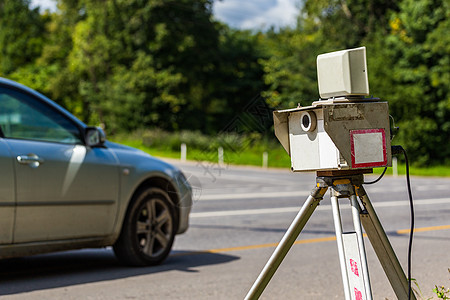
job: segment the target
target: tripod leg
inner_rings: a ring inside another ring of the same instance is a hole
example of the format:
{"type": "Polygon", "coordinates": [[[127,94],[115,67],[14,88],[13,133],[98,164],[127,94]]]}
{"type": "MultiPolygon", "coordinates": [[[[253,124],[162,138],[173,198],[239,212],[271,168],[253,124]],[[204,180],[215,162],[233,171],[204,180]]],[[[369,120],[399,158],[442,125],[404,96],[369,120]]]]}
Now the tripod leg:
{"type": "Polygon", "coordinates": [[[312,191],[310,196],[307,199],[304,204],[273,253],[248,293],[244,299],[248,300],[258,299],[273,276],[279,266],[290,249],[300,233],[326,192],[327,188],[321,188],[317,187],[312,191]]]}
{"type": "Polygon", "coordinates": [[[360,213],[360,205],[358,204],[356,195],[351,195],[350,198],[352,209],[352,214],[354,226],[357,237],[358,243],[358,247],[361,260],[361,265],[363,270],[363,274],[364,286],[366,295],[366,299],[372,299],[372,295],[368,268],[366,255],[363,236],[361,224],[360,213]]]}
{"type": "Polygon", "coordinates": [[[349,282],[346,266],[345,254],[344,249],[343,235],[341,219],[339,208],[338,198],[335,194],[334,190],[332,190],[331,202],[336,235],[336,239],[338,248],[339,259],[341,268],[341,272],[344,290],[345,298],[347,300],[351,300],[349,282]]]}
{"type": "MultiPolygon", "coordinates": [[[[363,187],[361,186],[357,186],[357,193],[361,200],[367,212],[361,214],[361,220],[368,237],[374,249],[386,275],[398,299],[403,300],[408,300],[408,282],[404,272],[392,247],[381,224],[369,199],[363,187]]],[[[411,293],[411,299],[416,300],[414,293],[411,293]]]]}

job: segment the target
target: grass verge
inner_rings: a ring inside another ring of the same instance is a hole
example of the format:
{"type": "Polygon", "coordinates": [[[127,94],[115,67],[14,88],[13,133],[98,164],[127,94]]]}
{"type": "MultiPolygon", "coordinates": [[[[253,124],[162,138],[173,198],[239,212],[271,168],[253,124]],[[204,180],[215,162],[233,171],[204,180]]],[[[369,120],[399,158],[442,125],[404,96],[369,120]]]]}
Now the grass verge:
{"type": "MultiPolygon", "coordinates": [[[[249,148],[242,151],[235,151],[224,149],[224,163],[235,165],[243,165],[262,166],[263,162],[263,154],[264,150],[252,148],[249,148]]],[[[176,151],[169,148],[162,149],[158,147],[151,147],[144,144],[142,140],[130,138],[122,138],[120,139],[113,138],[112,141],[139,149],[156,157],[180,159],[180,151],[176,151]]],[[[281,146],[278,148],[267,150],[268,154],[268,167],[286,168],[290,168],[290,158],[281,146]]],[[[218,151],[194,149],[187,148],[187,160],[196,161],[201,161],[218,162],[218,151]]]]}
{"type": "MultiPolygon", "coordinates": [[[[247,147],[240,148],[240,150],[224,149],[224,164],[243,165],[262,166],[263,162],[263,152],[268,152],[268,167],[285,168],[290,169],[290,158],[280,144],[273,143],[263,146],[262,143],[255,143],[247,147]]],[[[148,153],[156,157],[180,159],[180,153],[178,140],[170,147],[166,146],[162,143],[157,143],[155,146],[147,144],[140,134],[129,134],[116,136],[111,138],[112,141],[136,148],[148,153]]],[[[201,145],[205,150],[201,150],[194,147],[189,147],[188,143],[187,150],[187,160],[217,162],[218,160],[218,153],[217,148],[208,147],[201,145]]],[[[450,166],[436,166],[422,167],[410,166],[410,174],[417,176],[429,176],[450,177],[450,166]]],[[[399,162],[397,167],[398,175],[404,175],[406,172],[405,164],[399,162]]],[[[384,168],[374,168],[374,174],[381,174],[384,168]]],[[[389,167],[386,173],[388,175],[393,175],[393,168],[389,167]]],[[[211,143],[214,143],[214,138],[211,138],[211,143]]],[[[234,148],[239,149],[239,147],[234,148]]]]}

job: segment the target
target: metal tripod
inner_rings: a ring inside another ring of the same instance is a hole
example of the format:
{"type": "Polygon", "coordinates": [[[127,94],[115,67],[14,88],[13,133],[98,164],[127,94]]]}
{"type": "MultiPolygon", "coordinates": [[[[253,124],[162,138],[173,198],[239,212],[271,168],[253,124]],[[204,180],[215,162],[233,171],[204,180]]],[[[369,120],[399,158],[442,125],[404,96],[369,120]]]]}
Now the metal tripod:
{"type": "MultiPolygon", "coordinates": [[[[408,281],[382,226],[363,187],[363,173],[339,171],[328,176],[319,176],[323,174],[329,175],[325,172],[318,172],[316,179],[316,185],[273,253],[248,293],[245,299],[258,299],[262,293],[286,255],[328,189],[331,188],[331,201],[340,263],[345,296],[345,300],[371,300],[372,296],[362,230],[362,224],[389,281],[398,299],[403,300],[408,298],[408,281]],[[349,198],[351,206],[355,232],[343,232],[338,201],[339,198],[349,198]]],[[[411,300],[416,298],[411,292],[411,300]]]]}

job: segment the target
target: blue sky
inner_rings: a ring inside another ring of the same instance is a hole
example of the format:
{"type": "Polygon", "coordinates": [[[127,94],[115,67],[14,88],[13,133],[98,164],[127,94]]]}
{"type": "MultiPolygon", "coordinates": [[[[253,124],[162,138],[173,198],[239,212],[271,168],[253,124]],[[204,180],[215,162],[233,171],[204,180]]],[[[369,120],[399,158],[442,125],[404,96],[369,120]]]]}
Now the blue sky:
{"type": "MultiPolygon", "coordinates": [[[[220,0],[222,1],[215,0],[214,5],[214,14],[217,19],[228,24],[233,27],[243,29],[266,29],[272,26],[276,28],[287,26],[295,26],[297,12],[300,0],[220,0]]],[[[32,5],[35,6],[39,5],[42,9],[48,9],[53,10],[55,7],[55,1],[51,0],[32,0],[32,5]]]]}
{"type": "Polygon", "coordinates": [[[230,25],[230,26],[242,29],[265,29],[271,26],[277,27],[290,26],[295,26],[298,9],[298,0],[223,0],[214,2],[214,14],[217,19],[230,25]]]}

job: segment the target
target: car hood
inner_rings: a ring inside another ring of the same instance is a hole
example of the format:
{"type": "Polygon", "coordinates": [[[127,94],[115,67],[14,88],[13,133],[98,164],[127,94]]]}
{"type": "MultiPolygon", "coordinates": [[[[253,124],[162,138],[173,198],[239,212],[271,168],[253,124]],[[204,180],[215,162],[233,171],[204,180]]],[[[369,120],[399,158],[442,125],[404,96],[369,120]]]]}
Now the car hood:
{"type": "MultiPolygon", "coordinates": [[[[106,141],[105,144],[105,145],[108,149],[117,150],[127,151],[138,152],[146,154],[145,152],[142,151],[138,149],[128,146],[116,143],[110,141],[106,141]]],[[[149,156],[151,156],[152,155],[147,154],[149,156]]]]}
{"type": "Polygon", "coordinates": [[[155,169],[163,170],[167,173],[180,172],[178,168],[151,155],[141,150],[135,148],[112,142],[106,140],[105,146],[113,152],[114,152],[118,160],[121,165],[134,165],[138,164],[142,166],[144,165],[151,164],[155,169]]]}

